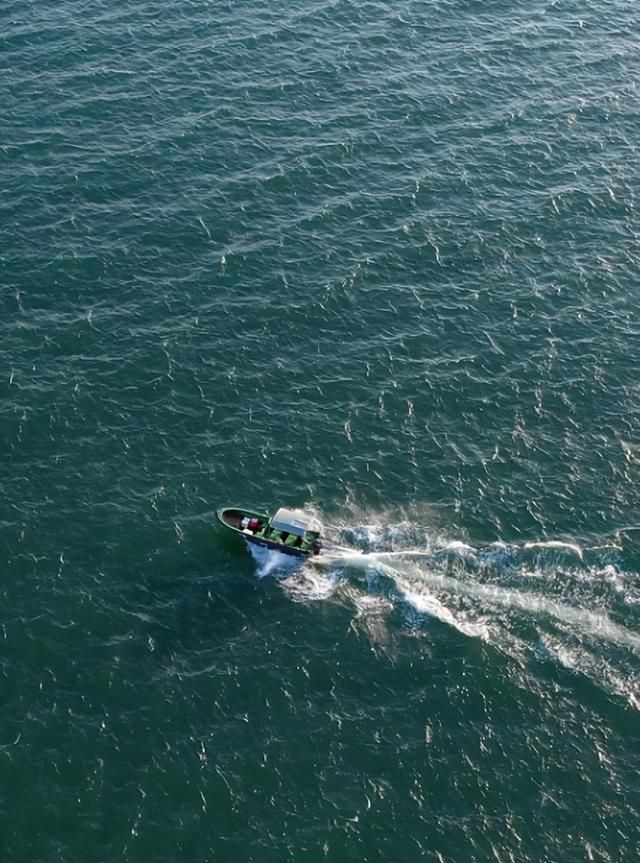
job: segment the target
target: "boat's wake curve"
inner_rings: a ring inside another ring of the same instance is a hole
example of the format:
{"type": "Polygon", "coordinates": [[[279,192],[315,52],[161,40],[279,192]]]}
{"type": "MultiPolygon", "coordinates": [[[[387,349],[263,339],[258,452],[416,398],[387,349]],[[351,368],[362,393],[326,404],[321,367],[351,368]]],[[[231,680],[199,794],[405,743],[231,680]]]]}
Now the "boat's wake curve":
{"type": "Polygon", "coordinates": [[[414,634],[429,633],[437,637],[434,620],[468,637],[481,639],[508,653],[526,659],[553,662],[592,679],[640,710],[640,681],[636,671],[640,654],[640,594],[638,573],[627,570],[621,548],[612,542],[585,548],[574,542],[545,541],[514,545],[496,543],[482,547],[426,535],[418,545],[416,524],[350,526],[334,530],[335,543],[328,543],[322,556],[301,566],[272,551],[258,558],[258,575],[275,574],[285,590],[297,602],[331,598],[354,606],[353,626],[378,641],[389,637],[397,619],[414,634]],[[411,547],[401,547],[409,538],[411,547]]]}

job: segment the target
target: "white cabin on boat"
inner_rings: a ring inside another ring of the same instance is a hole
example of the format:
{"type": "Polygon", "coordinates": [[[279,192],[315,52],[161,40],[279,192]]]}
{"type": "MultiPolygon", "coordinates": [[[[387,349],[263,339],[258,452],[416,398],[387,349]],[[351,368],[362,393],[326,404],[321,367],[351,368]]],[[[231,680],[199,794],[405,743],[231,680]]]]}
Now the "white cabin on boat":
{"type": "Polygon", "coordinates": [[[295,509],[279,508],[270,521],[270,529],[277,530],[294,536],[305,537],[309,532],[319,536],[322,526],[316,517],[300,509],[295,509]]]}

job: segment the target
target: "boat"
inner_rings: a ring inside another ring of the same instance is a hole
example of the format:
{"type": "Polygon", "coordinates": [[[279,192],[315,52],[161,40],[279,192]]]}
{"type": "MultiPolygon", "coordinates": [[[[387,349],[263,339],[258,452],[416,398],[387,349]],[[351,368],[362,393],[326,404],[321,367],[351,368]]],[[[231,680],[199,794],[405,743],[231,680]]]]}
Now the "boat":
{"type": "Polygon", "coordinates": [[[278,509],[273,516],[240,507],[224,507],[216,511],[219,522],[251,544],[275,550],[288,555],[299,557],[308,557],[319,554],[322,547],[321,536],[322,526],[313,515],[303,510],[282,508],[278,509]]]}

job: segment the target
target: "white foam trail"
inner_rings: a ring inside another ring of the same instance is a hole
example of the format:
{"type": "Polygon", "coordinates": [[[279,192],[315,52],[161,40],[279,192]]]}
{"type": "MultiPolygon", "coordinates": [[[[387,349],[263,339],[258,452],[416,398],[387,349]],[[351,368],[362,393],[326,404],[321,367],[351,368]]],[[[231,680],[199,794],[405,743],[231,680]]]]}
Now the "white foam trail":
{"type": "Polygon", "coordinates": [[[406,549],[406,550],[373,552],[365,553],[361,553],[361,556],[365,558],[398,557],[417,557],[424,556],[433,557],[435,552],[415,549],[406,549]]]}
{"type": "Polygon", "coordinates": [[[409,623],[421,629],[420,615],[427,615],[469,637],[481,639],[527,664],[536,653],[582,676],[640,711],[640,678],[635,670],[640,652],[640,634],[629,626],[614,621],[611,609],[640,602],[635,573],[624,572],[609,552],[620,552],[619,546],[582,547],[576,542],[557,540],[532,541],[516,544],[498,542],[477,546],[426,530],[410,520],[392,524],[383,519],[381,524],[337,525],[329,533],[350,546],[339,545],[327,540],[322,555],[304,561],[252,546],[251,551],[258,565],[258,577],[275,574],[282,589],[296,602],[322,601],[338,594],[341,602],[354,603],[351,625],[383,649],[393,636],[391,612],[400,605],[409,623]],[[602,644],[610,643],[626,651],[608,655],[602,644]],[[572,605],[557,596],[559,590],[572,594],[572,605]]]}
{"type": "MultiPolygon", "coordinates": [[[[575,627],[589,637],[600,638],[633,650],[640,655],[640,636],[610,619],[606,613],[599,613],[565,604],[527,592],[504,588],[494,585],[462,580],[449,576],[423,570],[413,571],[413,581],[411,592],[415,592],[415,583],[438,587],[444,591],[482,599],[486,603],[523,610],[533,615],[542,615],[554,618],[575,627]]],[[[402,591],[406,591],[406,575],[387,565],[388,570],[402,591]]]]}
{"type": "Polygon", "coordinates": [[[483,623],[478,623],[458,618],[441,602],[433,595],[418,592],[399,586],[400,592],[404,599],[418,611],[429,615],[451,626],[465,635],[472,637],[478,637],[488,641],[490,636],[488,627],[483,623]]]}
{"type": "Polygon", "coordinates": [[[627,700],[630,706],[640,711],[640,690],[635,680],[623,677],[602,658],[598,657],[583,649],[571,647],[558,639],[543,634],[540,642],[551,658],[571,672],[582,674],[616,695],[627,700]]]}
{"type": "Polygon", "coordinates": [[[321,555],[308,558],[309,561],[315,563],[325,563],[348,558],[366,556],[365,552],[342,546],[331,544],[325,544],[321,555]]]}

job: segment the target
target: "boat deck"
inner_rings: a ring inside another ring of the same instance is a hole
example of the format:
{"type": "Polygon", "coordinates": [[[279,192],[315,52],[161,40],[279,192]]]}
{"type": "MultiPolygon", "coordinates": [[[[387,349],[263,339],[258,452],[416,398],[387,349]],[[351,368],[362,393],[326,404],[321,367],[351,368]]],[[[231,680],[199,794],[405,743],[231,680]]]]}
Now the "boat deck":
{"type": "Polygon", "coordinates": [[[241,530],[240,526],[242,519],[246,514],[241,510],[227,509],[224,514],[224,520],[227,525],[237,530],[241,530]]]}
{"type": "MultiPolygon", "coordinates": [[[[248,542],[279,550],[285,553],[305,556],[309,554],[317,554],[320,549],[320,530],[308,530],[302,525],[294,520],[278,520],[274,525],[275,517],[271,519],[263,513],[258,513],[233,507],[218,511],[218,518],[226,526],[242,535],[248,542]],[[251,528],[242,526],[244,518],[255,520],[256,526],[251,528]]],[[[281,509],[278,514],[296,514],[295,512],[281,509]]]]}

